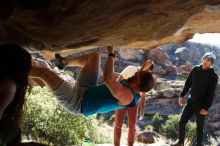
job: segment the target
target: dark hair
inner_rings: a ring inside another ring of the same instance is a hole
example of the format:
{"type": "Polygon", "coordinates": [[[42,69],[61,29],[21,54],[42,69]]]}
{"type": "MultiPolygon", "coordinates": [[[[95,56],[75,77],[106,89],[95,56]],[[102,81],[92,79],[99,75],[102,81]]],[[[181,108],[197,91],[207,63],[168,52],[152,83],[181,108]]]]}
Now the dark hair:
{"type": "Polygon", "coordinates": [[[130,78],[128,78],[128,82],[133,82],[134,80],[138,81],[139,88],[141,92],[147,92],[151,90],[154,86],[155,82],[151,72],[149,71],[139,71],[135,73],[135,75],[130,78]]]}
{"type": "MultiPolygon", "coordinates": [[[[0,77],[3,78],[7,78],[15,82],[17,89],[14,97],[12,101],[8,106],[3,113],[2,118],[0,121],[1,126],[2,125],[12,123],[15,127],[11,126],[14,128],[19,128],[21,123],[23,112],[23,107],[25,99],[25,95],[28,84],[28,75],[31,68],[31,56],[26,50],[19,46],[14,44],[3,44],[5,45],[0,45],[1,56],[0,57],[0,77]]],[[[6,128],[10,128],[12,127],[8,127],[6,128]]]]}

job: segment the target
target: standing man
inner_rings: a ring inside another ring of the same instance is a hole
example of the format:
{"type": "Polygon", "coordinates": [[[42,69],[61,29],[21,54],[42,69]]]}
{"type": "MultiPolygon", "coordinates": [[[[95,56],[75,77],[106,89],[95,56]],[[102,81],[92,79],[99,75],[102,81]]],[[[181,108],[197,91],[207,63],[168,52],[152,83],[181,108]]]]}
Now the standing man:
{"type": "Polygon", "coordinates": [[[185,131],[185,127],[189,119],[194,115],[196,116],[196,121],[197,129],[196,127],[197,142],[196,146],[200,146],[202,145],[203,135],[203,128],[205,117],[208,113],[208,110],[212,104],[213,99],[217,83],[218,83],[218,76],[215,72],[213,68],[213,65],[216,58],[215,54],[212,52],[207,52],[202,58],[202,64],[200,65],[195,66],[191,71],[186,81],[183,89],[180,95],[179,99],[179,103],[182,107],[183,106],[185,102],[185,98],[184,97],[189,90],[190,88],[190,97],[189,97],[182,113],[181,118],[179,122],[179,140],[177,144],[171,145],[174,146],[184,146],[185,131]]]}
{"type": "MultiPolygon", "coordinates": [[[[139,104],[131,108],[125,108],[116,110],[116,115],[114,133],[114,145],[116,146],[120,146],[121,130],[123,123],[124,117],[127,111],[128,117],[128,125],[129,129],[128,138],[128,146],[133,146],[134,141],[135,137],[136,129],[137,117],[138,105],[140,104],[141,114],[140,118],[141,117],[143,117],[144,113],[144,112],[145,93],[146,92],[140,92],[141,97],[140,102],[139,104]]],[[[130,78],[131,77],[137,72],[139,71],[138,67],[133,66],[129,65],[131,66],[128,66],[121,72],[119,77],[118,80],[119,81],[130,78]]],[[[146,60],[140,69],[140,71],[148,70],[152,70],[153,68],[153,64],[151,60],[146,60]]]]}

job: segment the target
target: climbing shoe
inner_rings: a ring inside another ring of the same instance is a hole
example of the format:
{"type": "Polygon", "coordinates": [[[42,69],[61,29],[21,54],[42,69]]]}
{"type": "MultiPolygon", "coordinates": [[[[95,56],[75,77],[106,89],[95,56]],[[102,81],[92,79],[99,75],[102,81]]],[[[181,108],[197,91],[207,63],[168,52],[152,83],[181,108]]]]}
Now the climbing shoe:
{"type": "Polygon", "coordinates": [[[66,65],[62,63],[64,62],[62,62],[64,58],[64,56],[63,58],[60,54],[56,53],[55,56],[55,61],[56,59],[55,65],[61,70],[63,70],[64,69],[66,65]]]}

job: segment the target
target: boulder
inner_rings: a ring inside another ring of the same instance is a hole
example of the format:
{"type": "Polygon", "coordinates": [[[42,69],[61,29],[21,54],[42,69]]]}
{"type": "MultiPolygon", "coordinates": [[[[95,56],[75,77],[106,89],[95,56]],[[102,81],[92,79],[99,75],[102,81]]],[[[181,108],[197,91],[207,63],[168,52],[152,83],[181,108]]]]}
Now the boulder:
{"type": "Polygon", "coordinates": [[[178,73],[184,73],[182,72],[186,73],[184,72],[190,72],[192,70],[193,66],[193,64],[189,63],[182,65],[178,68],[178,73]]]}
{"type": "Polygon", "coordinates": [[[143,143],[147,144],[151,144],[156,142],[156,139],[160,139],[160,135],[157,133],[153,131],[144,131],[142,132],[138,134],[137,134],[136,138],[137,136],[137,141],[143,143]]]}
{"type": "Polygon", "coordinates": [[[157,92],[161,93],[161,95],[168,98],[172,98],[172,97],[176,96],[176,94],[174,88],[165,88],[167,89],[163,89],[157,92]]]}
{"type": "Polygon", "coordinates": [[[186,62],[187,60],[191,60],[192,56],[192,55],[189,50],[185,47],[179,47],[181,48],[177,48],[175,51],[175,55],[179,58],[177,59],[182,62],[186,62]]]}
{"type": "Polygon", "coordinates": [[[173,65],[166,65],[165,68],[166,72],[166,76],[177,76],[177,68],[173,65]]]}
{"type": "Polygon", "coordinates": [[[166,63],[168,63],[169,56],[168,55],[166,51],[167,50],[165,50],[162,48],[158,48],[150,50],[149,57],[149,59],[153,60],[155,63],[161,66],[165,66],[166,63]]]}
{"type": "Polygon", "coordinates": [[[182,109],[183,108],[178,105],[178,99],[177,97],[173,98],[158,97],[152,98],[148,100],[146,100],[145,107],[145,114],[146,116],[150,116],[155,114],[158,113],[163,116],[167,116],[171,114],[180,114],[182,109]]]}
{"type": "Polygon", "coordinates": [[[142,62],[144,58],[143,54],[144,56],[144,54],[143,50],[137,49],[119,49],[119,50],[118,52],[122,59],[128,60],[132,60],[136,62],[137,61],[142,62]]]}
{"type": "Polygon", "coordinates": [[[158,75],[156,76],[161,77],[165,75],[166,75],[166,70],[162,67],[158,65],[156,65],[155,63],[154,68],[152,72],[152,73],[158,75]]]}

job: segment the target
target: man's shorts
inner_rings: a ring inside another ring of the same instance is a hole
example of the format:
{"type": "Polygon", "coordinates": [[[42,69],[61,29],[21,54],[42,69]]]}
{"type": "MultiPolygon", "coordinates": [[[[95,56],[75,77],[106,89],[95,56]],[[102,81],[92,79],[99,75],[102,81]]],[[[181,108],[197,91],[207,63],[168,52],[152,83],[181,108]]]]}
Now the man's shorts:
{"type": "Polygon", "coordinates": [[[97,85],[98,81],[99,73],[99,71],[90,72],[80,71],[80,73],[76,81],[73,79],[68,80],[64,80],[61,84],[53,93],[59,102],[69,111],[74,114],[81,114],[81,103],[83,99],[83,96],[85,92],[88,87],[97,85]]]}

